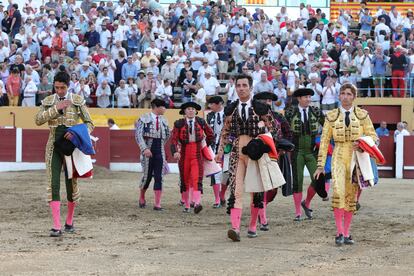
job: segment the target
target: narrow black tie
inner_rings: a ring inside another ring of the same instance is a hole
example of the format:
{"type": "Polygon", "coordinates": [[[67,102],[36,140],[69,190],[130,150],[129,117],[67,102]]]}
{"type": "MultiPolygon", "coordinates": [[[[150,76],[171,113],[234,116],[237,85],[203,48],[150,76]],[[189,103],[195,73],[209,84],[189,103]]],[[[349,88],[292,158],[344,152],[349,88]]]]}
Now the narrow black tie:
{"type": "Polygon", "coordinates": [[[193,120],[189,120],[189,132],[191,136],[193,132],[193,120]]]}
{"type": "Polygon", "coordinates": [[[217,124],[220,125],[221,125],[222,121],[221,123],[221,117],[219,112],[217,115],[217,124]]]}
{"type": "Polygon", "coordinates": [[[246,107],[247,104],[246,103],[242,103],[242,120],[245,121],[247,120],[246,107]]]}
{"type": "Polygon", "coordinates": [[[350,111],[346,111],[345,114],[345,121],[346,127],[349,127],[350,123],[350,119],[349,114],[350,116],[350,111]]]}
{"type": "Polygon", "coordinates": [[[308,118],[307,114],[306,109],[303,109],[303,113],[304,117],[303,115],[304,121],[303,119],[304,129],[304,133],[306,134],[310,134],[310,129],[309,125],[308,118]]]}

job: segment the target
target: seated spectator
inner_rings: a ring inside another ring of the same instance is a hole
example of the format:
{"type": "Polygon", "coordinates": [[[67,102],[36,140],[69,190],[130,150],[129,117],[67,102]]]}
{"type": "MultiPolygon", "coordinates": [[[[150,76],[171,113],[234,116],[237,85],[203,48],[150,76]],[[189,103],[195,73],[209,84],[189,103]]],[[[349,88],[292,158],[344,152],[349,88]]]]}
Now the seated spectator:
{"type": "Polygon", "coordinates": [[[213,75],[211,71],[210,70],[206,70],[205,73],[205,77],[204,81],[200,81],[200,83],[205,91],[207,99],[212,96],[218,95],[218,94],[220,90],[220,85],[216,78],[211,75],[213,75]]]}
{"type": "Polygon", "coordinates": [[[196,87],[197,81],[197,80],[193,78],[193,72],[190,70],[186,72],[186,78],[182,81],[181,85],[182,89],[182,102],[184,103],[190,101],[191,101],[191,97],[193,97],[196,93],[197,85],[196,87]]]}
{"type": "Polygon", "coordinates": [[[381,121],[380,123],[380,127],[377,128],[376,131],[378,137],[390,136],[389,135],[389,130],[387,128],[387,123],[385,121],[381,121]]]}
{"type": "Polygon", "coordinates": [[[395,144],[397,142],[397,138],[400,136],[409,136],[410,134],[405,127],[404,123],[403,122],[399,122],[397,125],[397,129],[394,133],[394,140],[395,144]]]}
{"type": "Polygon", "coordinates": [[[272,93],[273,89],[273,85],[269,80],[268,82],[267,73],[263,72],[262,74],[261,72],[261,77],[260,81],[255,84],[253,88],[253,94],[259,94],[257,93],[267,92],[272,93]]]}

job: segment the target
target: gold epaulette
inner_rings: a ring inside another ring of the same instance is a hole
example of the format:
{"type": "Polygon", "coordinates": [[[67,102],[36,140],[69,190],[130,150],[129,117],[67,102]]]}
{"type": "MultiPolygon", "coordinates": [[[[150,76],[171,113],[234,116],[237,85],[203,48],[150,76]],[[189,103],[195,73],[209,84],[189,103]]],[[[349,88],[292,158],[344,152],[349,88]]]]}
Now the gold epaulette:
{"type": "Polygon", "coordinates": [[[326,113],[326,119],[330,122],[335,122],[338,118],[340,114],[340,109],[338,108],[331,110],[330,111],[326,113]]]}
{"type": "Polygon", "coordinates": [[[368,111],[365,110],[361,108],[357,107],[355,107],[355,112],[354,110],[356,117],[360,120],[364,120],[368,115],[368,111]]]}
{"type": "Polygon", "coordinates": [[[42,101],[42,105],[45,106],[52,106],[55,102],[55,96],[54,94],[49,96],[48,96],[44,99],[42,101]]]}
{"type": "Polygon", "coordinates": [[[82,96],[75,94],[73,94],[71,95],[72,99],[72,103],[77,106],[80,106],[85,104],[85,100],[82,96]]]}

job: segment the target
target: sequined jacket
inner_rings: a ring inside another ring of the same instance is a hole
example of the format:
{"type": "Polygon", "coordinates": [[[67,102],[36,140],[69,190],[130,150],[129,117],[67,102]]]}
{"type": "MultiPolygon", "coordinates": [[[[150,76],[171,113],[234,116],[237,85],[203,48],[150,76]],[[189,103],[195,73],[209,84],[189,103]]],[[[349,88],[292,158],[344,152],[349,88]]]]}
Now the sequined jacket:
{"type": "Polygon", "coordinates": [[[219,152],[224,153],[224,146],[228,144],[232,144],[233,141],[241,135],[247,135],[253,138],[257,137],[259,134],[263,134],[269,131],[275,139],[277,136],[274,123],[272,123],[274,119],[270,110],[268,106],[257,101],[253,100],[251,106],[248,110],[249,116],[246,122],[243,122],[238,111],[239,99],[226,107],[225,112],[225,123],[222,132],[220,142],[219,152]]]}
{"type": "MultiPolygon", "coordinates": [[[[285,112],[285,117],[289,123],[292,134],[293,139],[292,140],[294,144],[298,144],[298,138],[305,134],[303,130],[304,130],[304,124],[301,119],[301,114],[299,108],[296,106],[288,108],[285,112]]],[[[315,137],[318,135],[320,126],[324,124],[324,116],[320,109],[316,107],[309,106],[308,119],[310,132],[312,143],[311,148],[314,148],[315,144],[315,137]]]]}
{"type": "Polygon", "coordinates": [[[90,133],[94,127],[89,113],[85,104],[85,101],[83,97],[79,95],[68,93],[68,99],[73,103],[63,110],[63,114],[59,113],[56,106],[59,100],[57,95],[55,94],[49,96],[44,99],[37,114],[36,113],[35,121],[38,126],[48,123],[48,125],[51,131],[51,135],[54,135],[55,128],[60,125],[65,125],[63,126],[70,127],[76,125],[81,119],[87,126],[90,133]]]}
{"type": "Polygon", "coordinates": [[[338,147],[341,143],[353,142],[359,139],[362,135],[370,136],[374,141],[378,140],[374,127],[367,111],[355,106],[353,111],[350,115],[350,124],[347,129],[345,125],[345,117],[339,108],[329,111],[326,115],[326,120],[323,129],[318,156],[318,167],[324,167],[325,165],[329,144],[332,138],[338,147]]]}

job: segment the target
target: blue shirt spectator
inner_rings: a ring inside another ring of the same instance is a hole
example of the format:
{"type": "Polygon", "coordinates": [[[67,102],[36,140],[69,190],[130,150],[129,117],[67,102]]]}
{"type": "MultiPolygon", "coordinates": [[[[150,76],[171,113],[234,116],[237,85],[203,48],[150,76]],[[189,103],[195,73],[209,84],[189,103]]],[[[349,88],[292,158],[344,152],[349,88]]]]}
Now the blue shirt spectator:
{"type": "Polygon", "coordinates": [[[132,62],[132,57],[130,56],[128,56],[128,62],[123,65],[122,68],[122,79],[126,80],[130,77],[135,78],[133,79],[137,78],[138,74],[138,67],[134,64],[132,62]]]}
{"type": "Polygon", "coordinates": [[[386,71],[386,67],[388,63],[389,59],[390,58],[386,58],[383,54],[380,55],[376,54],[371,61],[372,64],[374,65],[373,70],[373,75],[376,76],[385,76],[386,71]]]}
{"type": "Polygon", "coordinates": [[[378,137],[390,136],[389,135],[389,130],[387,128],[387,123],[384,121],[383,120],[380,124],[380,127],[377,128],[376,131],[378,137]]]}

